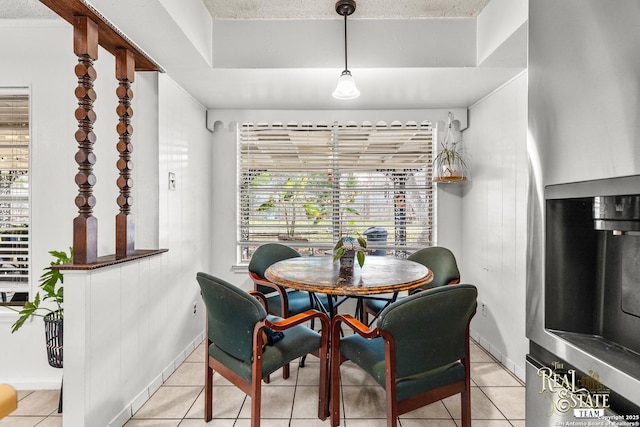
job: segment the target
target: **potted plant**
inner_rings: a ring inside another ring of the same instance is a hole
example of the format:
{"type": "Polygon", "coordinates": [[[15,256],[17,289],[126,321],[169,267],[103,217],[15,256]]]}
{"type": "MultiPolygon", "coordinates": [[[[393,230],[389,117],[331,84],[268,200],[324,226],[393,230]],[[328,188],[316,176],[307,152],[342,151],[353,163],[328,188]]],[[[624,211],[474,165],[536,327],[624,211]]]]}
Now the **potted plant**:
{"type": "Polygon", "coordinates": [[[73,262],[73,250],[69,247],[69,254],[63,251],[50,251],[49,253],[55,258],[40,277],[39,291],[35,295],[32,301],[26,302],[20,311],[16,310],[20,315],[16,322],[12,325],[12,333],[18,331],[26,321],[33,316],[44,317],[46,342],[49,364],[54,367],[62,367],[63,322],[64,316],[63,303],[64,299],[63,280],[63,274],[57,269],[52,269],[52,267],[73,262]],[[53,306],[40,306],[45,301],[54,302],[53,306]]]}
{"type": "Polygon", "coordinates": [[[358,264],[362,267],[365,261],[367,243],[365,239],[359,235],[356,237],[343,237],[339,239],[334,247],[334,251],[335,251],[333,260],[341,260],[341,268],[353,268],[354,259],[357,258],[358,264]]]}
{"type": "Polygon", "coordinates": [[[452,126],[452,114],[449,112],[449,119],[446,133],[440,145],[440,149],[434,159],[434,181],[463,181],[467,179],[467,165],[464,159],[464,147],[461,146],[462,138],[456,141],[453,135],[452,126]]]}
{"type": "Polygon", "coordinates": [[[434,160],[438,176],[436,178],[437,181],[443,181],[466,180],[466,170],[467,166],[461,153],[462,148],[456,146],[459,141],[447,145],[441,144],[442,148],[438,153],[434,160]]]}

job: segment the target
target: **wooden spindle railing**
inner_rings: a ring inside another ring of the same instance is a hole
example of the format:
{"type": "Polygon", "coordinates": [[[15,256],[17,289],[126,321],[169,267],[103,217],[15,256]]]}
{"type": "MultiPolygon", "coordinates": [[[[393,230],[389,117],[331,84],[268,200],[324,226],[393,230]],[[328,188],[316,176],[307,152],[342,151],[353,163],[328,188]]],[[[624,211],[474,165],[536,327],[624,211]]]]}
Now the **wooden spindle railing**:
{"type": "Polygon", "coordinates": [[[119,81],[119,85],[116,91],[119,100],[119,104],[116,110],[120,121],[116,127],[119,136],[119,140],[116,146],[119,153],[119,158],[117,162],[117,167],[119,171],[119,176],[116,182],[120,192],[117,201],[120,211],[116,216],[116,258],[121,259],[133,255],[135,248],[135,229],[134,220],[131,214],[131,207],[133,200],[130,192],[134,182],[130,175],[134,164],[130,157],[133,150],[133,145],[131,141],[133,130],[130,120],[133,115],[131,104],[133,93],[131,86],[135,78],[135,58],[130,50],[122,49],[116,54],[116,77],[119,81]]]}
{"type": "Polygon", "coordinates": [[[74,232],[73,241],[75,262],[85,264],[97,262],[97,238],[98,226],[97,219],[93,215],[93,208],[97,202],[92,190],[96,182],[96,177],[93,172],[93,166],[97,160],[92,147],[96,141],[96,136],[93,130],[93,125],[96,119],[96,114],[92,106],[97,97],[93,84],[97,76],[93,63],[98,57],[98,28],[96,23],[84,16],[77,16],[74,23],[74,52],[78,57],[78,63],[75,67],[75,73],[78,79],[78,85],[75,91],[78,102],[78,107],[75,111],[75,116],[78,122],[78,129],[75,134],[75,138],[78,143],[78,150],[75,157],[79,169],[74,180],[78,186],[78,194],[75,199],[75,203],[78,208],[78,216],[74,219],[73,226],[74,232]]]}
{"type": "Polygon", "coordinates": [[[133,150],[131,118],[133,114],[131,103],[133,92],[131,84],[135,81],[135,71],[164,71],[104,17],[89,5],[79,0],[39,0],[74,27],[74,52],[79,59],[74,71],[79,81],[75,93],[79,103],[75,113],[79,128],[74,135],[79,148],[74,158],[79,166],[75,179],[79,192],[75,199],[78,215],[73,222],[73,233],[74,265],[65,268],[90,268],[97,265],[107,265],[166,251],[162,250],[135,250],[135,225],[131,211],[133,200],[131,191],[133,186],[131,172],[133,167],[132,154],[133,150]],[[120,212],[116,215],[115,256],[98,257],[97,251],[98,233],[98,220],[93,215],[93,209],[96,204],[93,188],[97,180],[93,170],[96,160],[93,148],[97,138],[93,130],[96,114],[92,106],[97,97],[93,84],[97,76],[93,62],[98,59],[99,45],[116,57],[115,77],[118,81],[116,92],[119,100],[116,109],[118,120],[116,129],[119,136],[116,146],[119,156],[116,166],[119,172],[116,184],[120,191],[116,201],[120,212]]]}

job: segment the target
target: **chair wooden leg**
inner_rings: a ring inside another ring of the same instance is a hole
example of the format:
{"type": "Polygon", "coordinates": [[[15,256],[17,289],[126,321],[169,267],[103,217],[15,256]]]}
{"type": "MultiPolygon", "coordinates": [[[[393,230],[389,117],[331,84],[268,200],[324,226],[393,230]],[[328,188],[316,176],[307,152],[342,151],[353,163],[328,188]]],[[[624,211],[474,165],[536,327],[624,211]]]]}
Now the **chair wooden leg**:
{"type": "Polygon", "coordinates": [[[387,390],[386,394],[387,402],[387,427],[397,427],[397,423],[398,411],[397,404],[395,400],[395,392],[390,394],[387,390]]]}
{"type": "Polygon", "coordinates": [[[287,364],[282,367],[283,377],[285,380],[289,378],[290,374],[290,364],[287,363],[287,364]]]}
{"type": "Polygon", "coordinates": [[[330,393],[330,403],[331,411],[330,418],[332,427],[336,427],[340,425],[340,373],[339,360],[337,364],[334,357],[331,362],[330,393]]]}
{"type": "Polygon", "coordinates": [[[471,407],[470,390],[468,386],[467,389],[461,393],[461,419],[462,427],[471,427],[471,407]]]}
{"type": "Polygon", "coordinates": [[[253,385],[253,390],[251,398],[251,427],[260,427],[261,393],[261,381],[256,381],[253,385]]]}
{"type": "Polygon", "coordinates": [[[340,423],[340,364],[341,360],[339,347],[340,335],[338,331],[340,327],[339,322],[332,326],[332,332],[331,349],[330,353],[331,357],[330,364],[330,406],[331,410],[330,419],[332,427],[337,427],[340,423]]]}
{"type": "Polygon", "coordinates": [[[398,405],[396,398],[396,371],[395,348],[395,343],[392,338],[385,336],[384,338],[385,360],[385,383],[386,403],[387,427],[397,427],[397,418],[399,414],[398,405]]]}
{"type": "Polygon", "coordinates": [[[322,420],[326,420],[329,413],[329,355],[326,353],[320,352],[320,374],[319,395],[318,418],[322,420]]]}
{"type": "Polygon", "coordinates": [[[207,422],[211,421],[212,417],[212,382],[213,370],[210,366],[208,360],[208,354],[207,359],[205,370],[205,379],[204,398],[205,402],[204,407],[204,420],[207,422]]]}

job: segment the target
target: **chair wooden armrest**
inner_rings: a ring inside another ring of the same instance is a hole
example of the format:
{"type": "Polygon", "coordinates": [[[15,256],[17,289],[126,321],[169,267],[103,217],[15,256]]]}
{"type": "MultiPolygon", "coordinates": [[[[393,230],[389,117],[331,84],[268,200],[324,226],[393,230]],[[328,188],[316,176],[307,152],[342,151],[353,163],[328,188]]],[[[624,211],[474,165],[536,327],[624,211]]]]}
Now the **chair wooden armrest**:
{"type": "Polygon", "coordinates": [[[268,309],[267,300],[265,296],[261,292],[253,290],[251,290],[247,292],[260,301],[261,304],[264,308],[266,312],[268,309]]]}
{"type": "Polygon", "coordinates": [[[249,275],[253,282],[255,286],[259,285],[262,286],[266,286],[271,288],[279,292],[279,293],[283,292],[287,292],[285,288],[265,279],[262,278],[255,273],[253,272],[249,272],[249,275]]]}
{"type": "Polygon", "coordinates": [[[332,323],[332,336],[336,337],[340,337],[341,328],[341,324],[344,323],[352,329],[356,333],[363,337],[368,339],[375,338],[380,336],[380,331],[376,328],[369,328],[369,327],[352,316],[347,314],[339,314],[334,317],[332,323]]]}
{"type": "Polygon", "coordinates": [[[260,277],[256,273],[249,271],[249,275],[253,282],[256,290],[258,289],[258,286],[263,286],[268,287],[272,289],[277,292],[278,296],[282,302],[282,312],[277,314],[283,317],[286,317],[289,311],[288,305],[288,301],[287,290],[283,287],[276,284],[260,277]]]}
{"type": "Polygon", "coordinates": [[[311,309],[293,316],[274,322],[267,319],[264,320],[264,325],[269,328],[276,331],[282,331],[306,322],[316,318],[318,318],[323,326],[322,328],[325,332],[329,330],[329,320],[326,314],[314,309],[311,309]]]}

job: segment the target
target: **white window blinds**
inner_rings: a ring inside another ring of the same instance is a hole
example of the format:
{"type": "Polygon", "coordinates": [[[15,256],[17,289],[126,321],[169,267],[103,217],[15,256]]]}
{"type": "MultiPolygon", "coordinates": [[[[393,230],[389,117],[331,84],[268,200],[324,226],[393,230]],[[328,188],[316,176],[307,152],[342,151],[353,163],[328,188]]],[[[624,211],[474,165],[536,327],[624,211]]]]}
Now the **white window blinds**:
{"type": "Polygon", "coordinates": [[[15,292],[28,292],[29,264],[29,220],[30,216],[29,193],[29,99],[27,94],[9,94],[5,91],[0,91],[0,290],[1,302],[10,302],[15,292]]]}
{"type": "Polygon", "coordinates": [[[340,236],[360,234],[368,238],[370,247],[390,255],[405,256],[407,251],[431,245],[434,232],[432,170],[432,126],[428,123],[391,126],[345,126],[339,125],[329,126],[255,125],[246,123],[240,129],[239,142],[240,182],[239,203],[239,232],[244,260],[250,258],[253,247],[266,242],[277,241],[299,248],[330,250],[340,236]]]}

